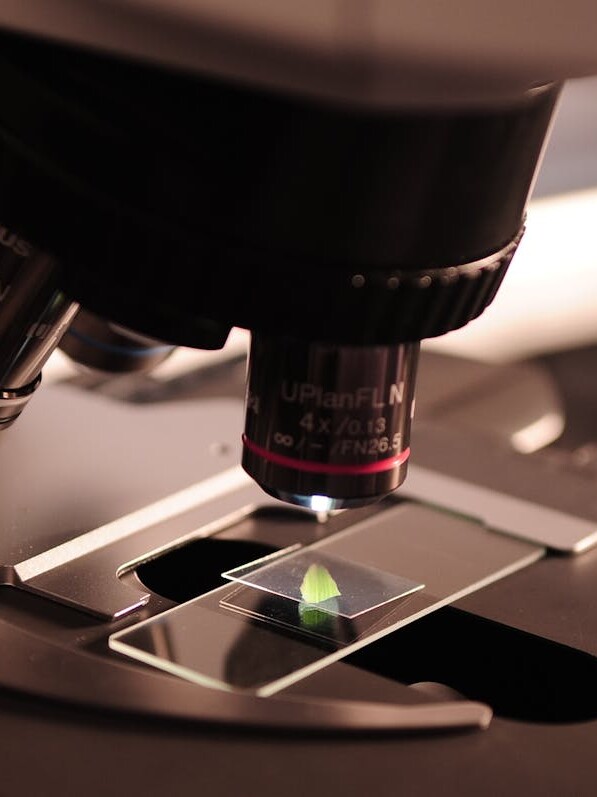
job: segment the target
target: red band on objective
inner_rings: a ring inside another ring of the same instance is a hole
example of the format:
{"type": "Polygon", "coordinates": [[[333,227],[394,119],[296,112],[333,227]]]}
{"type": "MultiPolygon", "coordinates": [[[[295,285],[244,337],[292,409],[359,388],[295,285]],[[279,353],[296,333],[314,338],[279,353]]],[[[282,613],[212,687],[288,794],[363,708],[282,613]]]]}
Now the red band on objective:
{"type": "Polygon", "coordinates": [[[243,435],[242,440],[247,449],[256,455],[274,464],[306,472],[333,475],[367,475],[387,471],[407,461],[410,454],[410,448],[407,448],[394,457],[387,458],[366,464],[333,464],[302,460],[272,452],[258,445],[243,435]]]}

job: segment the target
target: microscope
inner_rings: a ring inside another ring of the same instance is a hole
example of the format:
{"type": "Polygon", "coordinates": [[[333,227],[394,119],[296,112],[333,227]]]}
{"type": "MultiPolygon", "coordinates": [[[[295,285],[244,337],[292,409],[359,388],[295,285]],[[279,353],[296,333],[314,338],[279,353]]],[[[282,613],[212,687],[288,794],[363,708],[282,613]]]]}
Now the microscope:
{"type": "Polygon", "coordinates": [[[419,341],[458,328],[479,315],[495,295],[523,232],[525,208],[558,95],[558,84],[523,81],[505,97],[454,101],[444,86],[435,103],[409,98],[368,96],[358,72],[377,56],[374,44],[353,61],[354,80],[316,92],[306,66],[292,66],[295,81],[305,69],[303,89],[182,68],[5,32],[2,46],[5,87],[4,184],[2,192],[2,425],[11,426],[39,384],[42,364],[56,344],[85,365],[134,369],[156,363],[174,346],[221,347],[233,325],[252,330],[242,465],[265,491],[289,503],[328,510],[360,506],[380,499],[403,483],[407,469],[419,341]]]}
{"type": "MultiPolygon", "coordinates": [[[[5,456],[15,462],[33,450],[26,426],[37,431],[71,398],[62,393],[43,420],[34,413],[43,366],[57,346],[84,368],[115,373],[148,373],[180,346],[220,350],[234,326],[251,331],[242,438],[235,410],[220,402],[214,416],[243,450],[221,475],[187,459],[203,480],[143,508],[121,505],[108,520],[94,504],[92,530],[55,511],[66,532],[53,546],[19,550],[4,566],[8,583],[94,615],[108,625],[80,635],[86,643],[111,650],[82,661],[73,632],[67,659],[56,650],[69,634],[38,630],[26,639],[11,620],[13,648],[29,661],[28,645],[47,646],[48,667],[34,676],[0,669],[2,683],[72,702],[217,723],[290,729],[370,732],[486,727],[492,712],[478,700],[395,688],[400,712],[382,703],[268,697],[306,676],[404,625],[542,559],[546,547],[576,553],[595,544],[595,519],[588,488],[568,502],[539,507],[546,473],[465,442],[448,429],[423,430],[420,459],[411,441],[420,341],[466,326],[493,301],[524,233],[525,213],[564,79],[597,72],[597,7],[583,2],[529,21],[526,7],[366,3],[263,3],[46,1],[40,5],[11,3],[0,9],[0,79],[0,424],[5,456]],[[205,543],[214,530],[224,541],[235,523],[251,536],[249,506],[261,506],[259,547],[222,567],[235,587],[209,583],[192,595],[141,594],[139,585],[158,556],[186,557],[181,540],[205,543]],[[137,660],[166,669],[168,676],[108,658],[135,649],[137,660]],[[492,491],[484,470],[490,460],[508,485],[492,491]],[[299,563],[302,571],[298,598],[284,591],[299,563]],[[277,545],[274,527],[296,528],[277,545]],[[337,572],[353,586],[347,590],[330,575],[337,572]],[[255,663],[256,651],[266,650],[267,664],[255,663]],[[60,678],[66,660],[76,675],[60,678]],[[207,662],[201,634],[211,645],[207,662]]],[[[139,459],[153,436],[174,463],[162,407],[143,419],[144,409],[119,411],[88,400],[72,413],[73,434],[84,440],[94,424],[119,436],[139,421],[139,459]]],[[[195,419],[187,406],[173,423],[192,451],[195,419]]],[[[459,364],[443,364],[442,378],[463,379],[459,364]]],[[[28,523],[16,506],[13,526],[28,523]]]]}

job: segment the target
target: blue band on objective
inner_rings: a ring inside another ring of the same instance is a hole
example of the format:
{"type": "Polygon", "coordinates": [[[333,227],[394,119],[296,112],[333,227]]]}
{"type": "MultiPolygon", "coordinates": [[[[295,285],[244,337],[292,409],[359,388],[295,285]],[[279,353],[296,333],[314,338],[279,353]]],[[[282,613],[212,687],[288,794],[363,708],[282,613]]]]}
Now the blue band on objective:
{"type": "Polygon", "coordinates": [[[90,337],[74,329],[68,329],[67,333],[82,342],[93,347],[106,352],[134,357],[148,357],[156,354],[168,352],[175,348],[175,346],[169,345],[163,345],[145,348],[130,346],[121,346],[114,344],[109,344],[90,337]]]}

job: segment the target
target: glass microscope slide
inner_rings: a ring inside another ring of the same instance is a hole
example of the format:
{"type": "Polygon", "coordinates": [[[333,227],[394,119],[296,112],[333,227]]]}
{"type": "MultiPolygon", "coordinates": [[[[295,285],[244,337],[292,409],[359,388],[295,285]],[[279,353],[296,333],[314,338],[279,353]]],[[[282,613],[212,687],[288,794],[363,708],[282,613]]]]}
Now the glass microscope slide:
{"type": "Polygon", "coordinates": [[[261,584],[228,584],[111,636],[110,648],[205,687],[269,696],[332,662],[422,616],[534,562],[545,554],[542,547],[492,532],[474,520],[415,503],[403,502],[310,546],[280,554],[228,574],[246,580],[252,575],[261,584]],[[327,569],[310,570],[314,564],[327,569]]]}

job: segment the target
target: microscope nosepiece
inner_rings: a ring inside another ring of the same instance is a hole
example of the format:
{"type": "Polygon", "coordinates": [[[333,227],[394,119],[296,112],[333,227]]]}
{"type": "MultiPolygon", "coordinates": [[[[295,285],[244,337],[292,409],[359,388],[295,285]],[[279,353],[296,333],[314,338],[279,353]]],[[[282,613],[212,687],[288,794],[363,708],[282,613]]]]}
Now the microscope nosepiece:
{"type": "Polygon", "coordinates": [[[245,432],[243,436],[243,466],[265,491],[285,501],[321,511],[360,506],[377,501],[399,486],[405,478],[409,453],[410,424],[414,405],[414,389],[419,343],[404,343],[389,345],[342,345],[312,342],[254,334],[250,353],[247,391],[245,432]]]}

